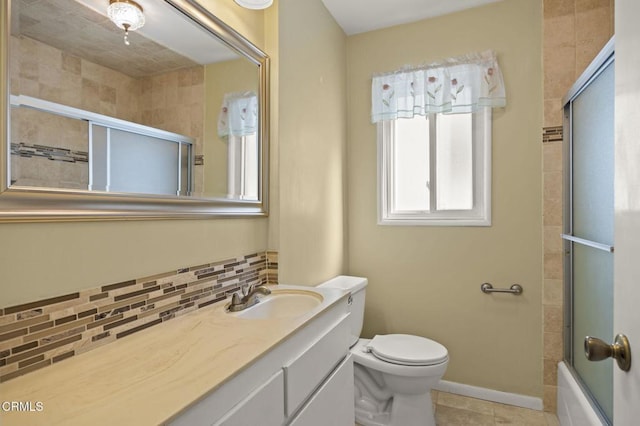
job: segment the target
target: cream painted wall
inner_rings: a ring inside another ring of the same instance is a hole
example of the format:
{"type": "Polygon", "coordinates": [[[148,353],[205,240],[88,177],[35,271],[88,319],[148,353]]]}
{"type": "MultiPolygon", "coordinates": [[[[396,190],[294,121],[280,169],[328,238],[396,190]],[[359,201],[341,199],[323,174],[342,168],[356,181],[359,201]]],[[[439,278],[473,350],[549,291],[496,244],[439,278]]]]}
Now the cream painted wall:
{"type": "Polygon", "coordinates": [[[343,272],[345,267],[346,143],[346,36],[319,0],[279,0],[279,148],[278,223],[270,243],[271,247],[279,250],[279,274],[281,282],[308,285],[318,283],[343,272]]]}
{"type": "Polygon", "coordinates": [[[200,4],[241,34],[261,49],[267,51],[267,39],[265,36],[265,31],[268,25],[265,19],[266,12],[262,10],[248,10],[238,5],[232,0],[197,0],[200,4]]]}
{"type": "Polygon", "coordinates": [[[266,248],[266,219],[232,219],[234,220],[141,221],[23,224],[0,224],[0,265],[1,281],[0,306],[9,306],[98,286],[151,275],[259,251],[266,248]]]}
{"type": "MultiPolygon", "coordinates": [[[[168,271],[182,267],[267,249],[268,218],[255,219],[235,219],[108,222],[18,224],[0,224],[0,307],[12,305],[111,283],[168,271]]],[[[273,39],[265,34],[267,27],[273,32],[273,24],[265,22],[265,13],[246,10],[227,0],[203,0],[202,4],[260,47],[269,50],[273,39]]]]}
{"type": "Polygon", "coordinates": [[[409,333],[431,337],[447,346],[451,357],[445,380],[542,398],[542,350],[541,297],[542,275],[542,173],[541,166],[542,86],[541,44],[542,8],[539,0],[510,0],[438,18],[349,37],[347,45],[349,102],[348,162],[349,274],[369,277],[364,334],[370,336],[379,333],[409,333]],[[486,49],[496,50],[505,78],[509,106],[502,110],[495,110],[493,116],[493,225],[489,227],[394,227],[377,225],[376,182],[376,126],[369,122],[371,74],[486,49]],[[482,282],[492,282],[497,288],[519,283],[524,287],[524,295],[517,297],[502,294],[486,295],[479,290],[482,282]]]}
{"type": "Polygon", "coordinates": [[[205,164],[204,179],[204,193],[208,196],[224,197],[228,192],[228,138],[218,136],[218,118],[225,94],[251,91],[258,94],[260,77],[257,66],[243,58],[228,61],[206,65],[204,74],[206,91],[205,100],[204,144],[203,151],[205,164]]]}

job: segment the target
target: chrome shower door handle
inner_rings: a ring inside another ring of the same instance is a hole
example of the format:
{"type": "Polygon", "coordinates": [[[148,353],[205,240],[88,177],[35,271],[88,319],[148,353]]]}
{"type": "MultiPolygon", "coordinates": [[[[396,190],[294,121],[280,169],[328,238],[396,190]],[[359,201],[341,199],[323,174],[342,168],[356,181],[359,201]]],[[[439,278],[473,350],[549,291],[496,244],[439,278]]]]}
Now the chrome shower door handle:
{"type": "Polygon", "coordinates": [[[631,366],[631,353],[629,341],[626,336],[622,334],[618,334],[615,338],[614,343],[610,345],[600,339],[594,337],[586,336],[584,342],[584,349],[586,358],[590,361],[598,361],[606,359],[610,357],[616,360],[619,368],[624,371],[629,371],[631,366]]]}

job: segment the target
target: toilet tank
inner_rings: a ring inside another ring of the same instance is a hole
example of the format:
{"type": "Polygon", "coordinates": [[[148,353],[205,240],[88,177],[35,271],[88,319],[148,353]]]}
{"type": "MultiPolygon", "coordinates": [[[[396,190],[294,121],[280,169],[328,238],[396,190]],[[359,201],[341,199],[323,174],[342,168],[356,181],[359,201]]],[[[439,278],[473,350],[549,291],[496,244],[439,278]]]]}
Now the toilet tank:
{"type": "Polygon", "coordinates": [[[350,307],[350,314],[351,338],[350,347],[356,344],[359,339],[363,326],[365,303],[365,289],[368,283],[368,278],[351,276],[345,276],[341,275],[320,284],[317,287],[336,288],[351,292],[350,307]]]}

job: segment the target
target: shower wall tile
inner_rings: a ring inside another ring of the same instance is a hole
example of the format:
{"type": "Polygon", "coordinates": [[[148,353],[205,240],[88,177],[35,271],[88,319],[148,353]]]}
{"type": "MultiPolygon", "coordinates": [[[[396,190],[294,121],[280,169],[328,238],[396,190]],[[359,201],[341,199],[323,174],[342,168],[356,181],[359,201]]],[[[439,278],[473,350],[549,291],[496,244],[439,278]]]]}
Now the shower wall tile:
{"type": "Polygon", "coordinates": [[[562,199],[544,199],[543,214],[543,222],[544,226],[562,226],[562,199]]]}
{"type": "Polygon", "coordinates": [[[580,5],[581,1],[577,0],[576,11],[576,78],[580,75],[611,37],[613,33],[610,20],[611,10],[610,12],[608,1],[598,2],[595,8],[587,3],[580,5]]]}
{"type": "MultiPolygon", "coordinates": [[[[12,95],[21,94],[108,116],[189,136],[195,139],[195,153],[201,153],[204,117],[204,67],[198,66],[149,77],[136,78],[72,55],[25,36],[12,36],[10,41],[12,54],[9,66],[12,95]]],[[[51,114],[21,109],[11,113],[12,135],[12,144],[36,145],[88,152],[88,135],[86,121],[67,119],[63,122],[57,117],[51,114]]],[[[75,189],[86,189],[88,184],[88,167],[57,162],[12,155],[12,183],[20,185],[75,189]]],[[[194,179],[197,186],[202,186],[202,179],[194,179]]],[[[195,192],[202,191],[196,186],[195,192]]]]}
{"type": "Polygon", "coordinates": [[[561,236],[562,230],[562,226],[545,226],[544,229],[544,242],[543,240],[544,252],[546,254],[561,254],[563,251],[563,244],[561,236]]]}
{"type": "Polygon", "coordinates": [[[544,119],[543,126],[548,127],[562,126],[562,114],[561,110],[562,106],[562,101],[561,97],[554,97],[550,98],[544,98],[544,119]]]}
{"type": "Polygon", "coordinates": [[[563,345],[562,333],[558,332],[546,332],[546,330],[543,334],[545,358],[551,360],[558,359],[562,359],[563,345]]]}
{"type": "Polygon", "coordinates": [[[277,284],[278,252],[268,251],[187,267],[147,277],[138,278],[41,300],[0,308],[0,383],[51,365],[87,351],[94,350],[114,341],[218,302],[224,303],[228,295],[247,285],[277,284]]]}
{"type": "Polygon", "coordinates": [[[544,171],[543,174],[544,184],[544,188],[543,193],[544,199],[562,199],[563,189],[563,177],[562,172],[555,171],[551,172],[544,171]]]}
{"type": "Polygon", "coordinates": [[[544,328],[546,332],[558,333],[562,333],[563,329],[563,314],[561,305],[546,305],[543,307],[544,323],[544,328]]]}
{"type": "Polygon", "coordinates": [[[557,413],[557,385],[543,385],[543,403],[544,411],[555,413],[557,413]]]}
{"type": "Polygon", "coordinates": [[[562,307],[563,299],[563,281],[560,279],[544,279],[543,296],[543,307],[553,305],[562,307]]]}
{"type": "Polygon", "coordinates": [[[562,253],[552,253],[550,254],[544,254],[544,259],[545,279],[556,279],[561,280],[563,277],[563,257],[562,253]]]}
{"type": "Polygon", "coordinates": [[[576,80],[614,33],[614,0],[543,0],[544,18],[543,53],[544,79],[544,117],[542,137],[543,149],[543,176],[544,186],[543,213],[544,235],[543,332],[544,336],[543,351],[543,402],[545,411],[557,412],[556,364],[563,358],[562,348],[563,300],[563,253],[560,235],[563,224],[562,210],[563,198],[562,176],[563,172],[562,145],[562,126],[563,122],[562,99],[576,80]]]}
{"type": "MultiPolygon", "coordinates": [[[[25,95],[130,121],[134,120],[138,108],[136,102],[118,106],[128,96],[124,93],[133,89],[131,82],[135,80],[125,75],[88,62],[28,37],[17,37],[11,36],[12,53],[10,63],[11,93],[25,95]]],[[[75,120],[33,110],[13,108],[11,115],[12,144],[48,147],[88,153],[88,127],[85,121],[75,120]]],[[[86,189],[88,184],[88,166],[57,157],[50,161],[32,156],[12,154],[12,183],[20,185],[75,189],[86,189]]],[[[138,97],[134,90],[134,100],[138,97]]]]}
{"type": "Polygon", "coordinates": [[[575,16],[573,14],[550,18],[544,22],[544,43],[546,48],[543,53],[543,59],[545,64],[544,81],[544,99],[548,98],[563,97],[566,92],[571,86],[575,80],[574,76],[576,63],[576,57],[575,53],[576,45],[576,38],[575,29],[576,21],[575,16]]]}
{"type": "Polygon", "coordinates": [[[549,19],[554,17],[568,15],[574,13],[575,8],[575,4],[574,0],[544,0],[544,10],[543,14],[545,22],[549,19]]]}
{"type": "Polygon", "coordinates": [[[550,359],[546,359],[544,362],[544,372],[543,385],[557,386],[557,363],[550,359]]]}
{"type": "Polygon", "coordinates": [[[544,171],[547,172],[562,172],[562,162],[563,160],[562,143],[544,143],[545,142],[562,142],[563,133],[561,125],[558,127],[552,127],[556,131],[552,134],[546,132],[547,128],[545,128],[545,134],[543,134],[543,151],[544,171]]]}

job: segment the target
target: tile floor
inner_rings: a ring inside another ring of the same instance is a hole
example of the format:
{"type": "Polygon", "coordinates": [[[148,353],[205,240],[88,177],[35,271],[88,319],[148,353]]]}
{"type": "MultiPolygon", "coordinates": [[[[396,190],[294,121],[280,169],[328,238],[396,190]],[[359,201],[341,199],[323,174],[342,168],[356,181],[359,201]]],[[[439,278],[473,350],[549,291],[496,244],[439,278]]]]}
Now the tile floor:
{"type": "Polygon", "coordinates": [[[434,391],[431,398],[435,404],[435,410],[436,422],[438,426],[499,425],[542,426],[559,426],[558,418],[554,414],[476,399],[453,394],[434,391]]]}
{"type": "Polygon", "coordinates": [[[556,415],[539,411],[476,399],[443,392],[432,391],[432,400],[435,406],[435,414],[437,426],[470,426],[474,425],[485,426],[509,425],[528,426],[560,426],[556,415]]]}

